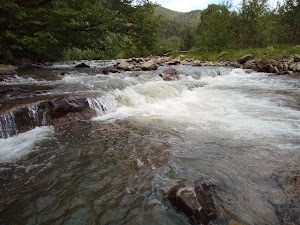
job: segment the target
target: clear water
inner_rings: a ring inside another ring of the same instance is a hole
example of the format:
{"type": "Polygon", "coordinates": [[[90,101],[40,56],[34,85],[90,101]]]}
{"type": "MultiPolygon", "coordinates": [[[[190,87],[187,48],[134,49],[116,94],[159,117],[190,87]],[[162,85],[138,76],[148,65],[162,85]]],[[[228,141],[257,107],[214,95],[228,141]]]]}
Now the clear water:
{"type": "MultiPolygon", "coordinates": [[[[180,72],[180,81],[164,82],[158,75],[163,68],[153,72],[127,72],[119,74],[103,75],[87,70],[71,71],[65,76],[58,75],[59,70],[52,67],[47,71],[47,77],[39,77],[39,70],[30,77],[27,73],[16,80],[3,83],[3,85],[14,85],[19,82],[26,82],[31,85],[46,85],[64,88],[66,92],[75,91],[87,92],[99,91],[99,97],[89,101],[90,106],[98,110],[98,116],[86,123],[80,123],[57,129],[50,127],[38,127],[25,133],[6,139],[0,139],[0,214],[0,224],[164,224],[189,224],[188,219],[170,206],[164,199],[164,194],[179,181],[191,186],[198,177],[210,177],[216,183],[215,198],[220,217],[214,224],[228,224],[231,219],[246,224],[282,224],[283,218],[279,212],[281,206],[290,202],[288,198],[273,178],[274,174],[284,171],[299,171],[300,151],[300,83],[298,79],[246,71],[238,69],[215,67],[196,67],[180,66],[175,68],[180,72]]],[[[68,66],[58,64],[60,69],[68,66]]]]}

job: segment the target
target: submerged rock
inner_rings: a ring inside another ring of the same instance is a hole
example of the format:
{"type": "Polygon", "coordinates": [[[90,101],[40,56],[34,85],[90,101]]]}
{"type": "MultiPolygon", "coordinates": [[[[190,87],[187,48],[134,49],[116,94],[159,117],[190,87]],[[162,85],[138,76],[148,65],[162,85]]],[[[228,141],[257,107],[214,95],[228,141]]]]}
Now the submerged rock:
{"type": "Polygon", "coordinates": [[[160,75],[163,79],[164,80],[166,81],[179,80],[179,74],[177,70],[172,67],[169,67],[165,69],[160,75]]]}
{"type": "Polygon", "coordinates": [[[167,197],[171,204],[179,210],[188,216],[192,223],[198,224],[202,224],[206,225],[215,220],[218,216],[217,210],[215,206],[211,191],[212,191],[213,185],[210,181],[206,180],[197,180],[194,187],[186,187],[182,184],[174,187],[169,191],[167,197]]]}
{"type": "Polygon", "coordinates": [[[90,68],[90,66],[85,63],[81,63],[79,64],[78,64],[74,67],[77,68],[90,68]]]}

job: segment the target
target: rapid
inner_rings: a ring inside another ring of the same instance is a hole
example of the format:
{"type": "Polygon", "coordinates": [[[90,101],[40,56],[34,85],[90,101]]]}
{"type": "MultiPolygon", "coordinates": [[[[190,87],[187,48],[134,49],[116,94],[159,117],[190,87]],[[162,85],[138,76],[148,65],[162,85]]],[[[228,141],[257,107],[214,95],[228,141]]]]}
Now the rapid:
{"type": "MultiPolygon", "coordinates": [[[[89,106],[97,111],[97,115],[89,121],[80,122],[57,128],[50,126],[33,126],[32,130],[17,134],[5,135],[5,126],[14,126],[14,115],[0,116],[1,130],[4,138],[0,139],[0,224],[8,225],[53,224],[190,224],[188,218],[174,209],[166,199],[165,195],[171,187],[179,183],[191,184],[200,177],[208,177],[215,183],[215,194],[214,199],[220,216],[213,224],[230,224],[230,221],[237,221],[245,225],[264,224],[273,225],[300,221],[300,199],[299,195],[291,199],[294,193],[285,191],[294,188],[289,181],[290,177],[300,177],[300,78],[261,73],[228,67],[205,67],[177,66],[173,67],[179,72],[180,81],[163,81],[158,75],[165,67],[159,67],[158,71],[138,71],[104,75],[98,70],[104,65],[92,64],[92,69],[74,69],[67,64],[59,63],[46,69],[23,71],[16,79],[0,82],[4,86],[26,84],[34,86],[43,86],[51,90],[60,90],[59,93],[92,93],[97,96],[88,99],[89,106]],[[66,70],[65,76],[59,74],[66,70]]],[[[28,111],[34,121],[36,110],[29,107],[28,111]]]]}

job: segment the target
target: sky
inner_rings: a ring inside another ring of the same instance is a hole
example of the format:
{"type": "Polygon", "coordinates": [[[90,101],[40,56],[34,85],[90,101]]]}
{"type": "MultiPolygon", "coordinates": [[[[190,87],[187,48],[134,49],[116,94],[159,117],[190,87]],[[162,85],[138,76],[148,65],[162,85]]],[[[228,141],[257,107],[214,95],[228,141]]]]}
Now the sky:
{"type": "MultiPolygon", "coordinates": [[[[188,12],[193,10],[202,9],[206,9],[209,4],[218,4],[221,2],[223,2],[223,0],[156,0],[152,1],[155,2],[166,8],[177,11],[184,12],[188,12]]],[[[236,7],[242,1],[240,0],[232,0],[233,5],[236,7]]],[[[276,5],[275,2],[278,0],[269,0],[270,3],[276,5]]]]}

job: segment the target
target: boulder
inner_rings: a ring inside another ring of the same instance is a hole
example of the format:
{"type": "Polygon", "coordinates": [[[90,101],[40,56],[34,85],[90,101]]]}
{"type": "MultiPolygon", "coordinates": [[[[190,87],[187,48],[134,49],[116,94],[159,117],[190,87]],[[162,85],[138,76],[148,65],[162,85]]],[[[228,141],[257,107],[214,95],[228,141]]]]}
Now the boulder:
{"type": "Polygon", "coordinates": [[[5,75],[17,75],[18,73],[14,70],[7,69],[9,70],[4,69],[6,70],[0,70],[0,76],[5,75]]]}
{"type": "Polygon", "coordinates": [[[74,67],[77,68],[90,68],[90,66],[85,63],[81,63],[79,64],[78,64],[74,67]]]}
{"type": "Polygon", "coordinates": [[[167,65],[179,65],[181,63],[180,59],[176,58],[176,59],[166,62],[167,65]]]}
{"type": "Polygon", "coordinates": [[[226,55],[229,53],[225,52],[221,52],[218,56],[218,59],[224,58],[222,57],[226,55]]]}
{"type": "Polygon", "coordinates": [[[157,70],[158,66],[154,61],[155,60],[150,60],[146,62],[141,65],[141,69],[144,70],[157,70]]]}
{"type": "Polygon", "coordinates": [[[201,224],[208,225],[212,221],[217,220],[218,215],[212,195],[212,191],[213,185],[210,181],[206,180],[197,180],[194,187],[187,187],[183,184],[173,187],[168,193],[167,197],[171,204],[176,208],[182,212],[187,215],[191,222],[195,224],[201,224]]]}
{"type": "Polygon", "coordinates": [[[248,55],[245,55],[238,59],[238,62],[241,64],[243,64],[249,60],[251,60],[255,58],[254,55],[250,54],[246,54],[248,55]]]}
{"type": "Polygon", "coordinates": [[[76,117],[77,116],[82,120],[92,119],[91,118],[95,112],[93,112],[92,116],[91,114],[88,102],[86,98],[76,97],[65,97],[67,98],[62,98],[56,99],[50,102],[49,101],[50,107],[49,115],[50,115],[52,119],[58,119],[66,116],[71,113],[76,117]],[[74,115],[76,114],[78,114],[78,115],[74,115]]]}
{"type": "Polygon", "coordinates": [[[172,67],[167,67],[160,75],[163,79],[164,80],[166,81],[179,80],[179,74],[177,70],[176,70],[172,67]]]}
{"type": "Polygon", "coordinates": [[[117,69],[119,69],[127,71],[131,71],[135,69],[135,66],[125,61],[121,61],[117,66],[117,69]]]}
{"type": "Polygon", "coordinates": [[[111,67],[107,67],[103,69],[103,74],[115,73],[119,73],[120,72],[117,68],[110,66],[111,67]]]}
{"type": "Polygon", "coordinates": [[[264,67],[264,72],[271,73],[278,73],[279,71],[277,67],[278,66],[274,66],[271,64],[266,64],[264,67]]]}
{"type": "Polygon", "coordinates": [[[299,56],[298,54],[294,56],[294,62],[300,62],[300,54],[299,56]]]}

